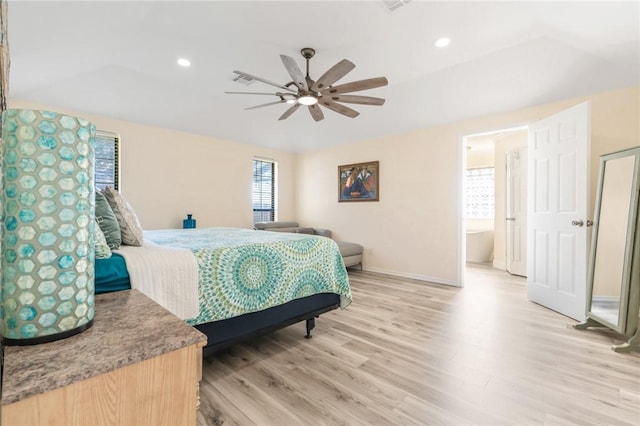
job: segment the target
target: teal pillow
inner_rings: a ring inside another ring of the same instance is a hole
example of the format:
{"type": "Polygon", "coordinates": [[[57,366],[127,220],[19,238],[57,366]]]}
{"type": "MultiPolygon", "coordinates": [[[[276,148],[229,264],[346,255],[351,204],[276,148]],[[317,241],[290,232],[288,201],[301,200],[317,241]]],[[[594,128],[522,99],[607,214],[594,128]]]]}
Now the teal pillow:
{"type": "Polygon", "coordinates": [[[104,234],[99,226],[97,219],[96,221],[94,234],[95,246],[95,259],[102,259],[111,258],[112,254],[105,237],[104,234]]]}
{"type": "Polygon", "coordinates": [[[122,241],[120,228],[116,217],[111,207],[104,196],[100,191],[95,191],[95,216],[100,228],[104,234],[105,238],[110,249],[112,250],[120,248],[122,241]]]}

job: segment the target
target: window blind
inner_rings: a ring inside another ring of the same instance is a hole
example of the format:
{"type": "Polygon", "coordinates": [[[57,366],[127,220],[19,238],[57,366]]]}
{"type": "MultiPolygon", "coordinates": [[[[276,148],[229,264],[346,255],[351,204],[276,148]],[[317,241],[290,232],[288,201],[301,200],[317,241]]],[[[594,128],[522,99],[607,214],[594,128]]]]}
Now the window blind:
{"type": "Polygon", "coordinates": [[[118,134],[102,131],[97,131],[95,139],[95,188],[100,189],[109,186],[117,190],[119,189],[119,145],[120,139],[118,134]]]}
{"type": "Polygon", "coordinates": [[[252,191],[253,219],[254,223],[258,222],[271,221],[275,221],[275,162],[259,159],[253,159],[253,187],[252,191]]]}

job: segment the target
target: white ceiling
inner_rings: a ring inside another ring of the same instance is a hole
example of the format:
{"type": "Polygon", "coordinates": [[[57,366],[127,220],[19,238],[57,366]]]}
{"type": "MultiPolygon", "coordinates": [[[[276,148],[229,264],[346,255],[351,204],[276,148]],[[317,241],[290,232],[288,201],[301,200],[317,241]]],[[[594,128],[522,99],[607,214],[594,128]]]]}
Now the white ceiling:
{"type": "Polygon", "coordinates": [[[170,2],[166,1],[108,2],[9,1],[8,19],[11,60],[9,96],[150,125],[297,152],[403,132],[449,122],[640,84],[640,2],[412,2],[390,13],[381,1],[296,1],[170,2]],[[316,123],[302,108],[284,122],[277,119],[289,107],[285,104],[246,111],[242,108],[268,102],[271,98],[252,95],[226,95],[224,91],[278,91],[257,81],[248,86],[232,81],[236,69],[284,84],[291,80],[278,55],[293,56],[303,70],[304,61],[298,50],[311,46],[317,51],[309,70],[314,80],[342,58],[350,59],[357,67],[338,83],[386,75],[390,85],[356,94],[387,98],[385,106],[350,105],[362,114],[353,120],[325,109],[325,120],[316,123]],[[443,35],[453,40],[447,49],[436,49],[432,43],[443,35]],[[187,70],[176,65],[177,57],[188,57],[193,65],[187,70]]]}

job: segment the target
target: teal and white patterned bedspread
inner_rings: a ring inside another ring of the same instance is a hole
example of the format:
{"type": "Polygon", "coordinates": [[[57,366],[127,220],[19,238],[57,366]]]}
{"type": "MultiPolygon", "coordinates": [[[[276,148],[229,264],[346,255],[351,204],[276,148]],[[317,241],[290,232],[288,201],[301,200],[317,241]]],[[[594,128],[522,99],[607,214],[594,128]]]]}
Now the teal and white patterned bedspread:
{"type": "Polygon", "coordinates": [[[292,300],[320,293],[335,293],[340,295],[342,309],[348,306],[352,299],[347,273],[337,246],[333,240],[325,237],[302,234],[282,233],[233,228],[209,228],[199,229],[145,231],[144,238],[160,245],[190,249],[194,254],[199,264],[199,302],[200,312],[197,317],[186,321],[193,325],[225,319],[283,304],[292,300]]]}

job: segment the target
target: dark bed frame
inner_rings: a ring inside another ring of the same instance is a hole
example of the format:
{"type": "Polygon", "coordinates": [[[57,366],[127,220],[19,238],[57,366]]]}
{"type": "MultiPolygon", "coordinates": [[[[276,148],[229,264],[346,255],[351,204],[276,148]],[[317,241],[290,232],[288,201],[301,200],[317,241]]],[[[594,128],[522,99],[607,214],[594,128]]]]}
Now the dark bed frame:
{"type": "MultiPolygon", "coordinates": [[[[217,352],[242,341],[261,335],[266,334],[301,321],[306,321],[307,338],[311,338],[311,331],[315,326],[315,318],[324,313],[340,307],[340,295],[332,293],[321,293],[299,299],[261,311],[249,313],[228,319],[193,326],[207,336],[208,342],[204,349],[204,354],[208,355],[217,352]]],[[[117,280],[96,285],[96,294],[100,294],[131,289],[128,274],[125,279],[119,276],[117,280]]],[[[113,271],[107,267],[113,262],[99,264],[104,260],[96,259],[96,270],[102,270],[105,276],[112,277],[113,271]]],[[[124,266],[124,258],[118,257],[124,266]]]]}
{"type": "Polygon", "coordinates": [[[322,293],[294,300],[284,304],[261,311],[250,313],[227,319],[193,326],[206,335],[209,340],[203,350],[203,355],[207,356],[225,349],[233,345],[248,339],[263,335],[302,321],[306,321],[306,333],[305,338],[311,338],[311,331],[315,326],[315,318],[322,314],[338,308],[340,304],[340,295],[332,293],[322,293]]]}

